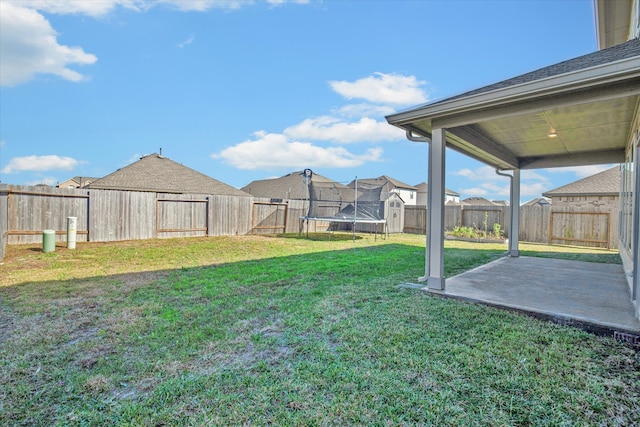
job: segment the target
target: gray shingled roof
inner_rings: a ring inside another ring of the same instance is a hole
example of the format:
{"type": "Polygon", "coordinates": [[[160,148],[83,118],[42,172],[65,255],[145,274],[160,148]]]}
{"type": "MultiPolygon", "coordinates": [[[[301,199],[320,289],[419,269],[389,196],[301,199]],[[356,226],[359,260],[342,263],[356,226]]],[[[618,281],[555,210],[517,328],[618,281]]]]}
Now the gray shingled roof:
{"type": "MultiPolygon", "coordinates": [[[[427,182],[423,182],[421,183],[416,185],[415,187],[418,191],[420,193],[428,193],[428,184],[427,182]]],[[[446,195],[455,196],[460,196],[460,194],[454,191],[447,188],[445,188],[445,193],[446,195]]]]}
{"type": "Polygon", "coordinates": [[[95,181],[99,179],[100,178],[92,177],[88,177],[76,176],[74,177],[69,179],[62,182],[71,181],[77,185],[81,188],[88,186],[90,183],[95,181]]]}
{"type": "Polygon", "coordinates": [[[601,172],[574,182],[549,191],[541,194],[546,197],[573,196],[583,196],[592,195],[596,196],[609,195],[618,195],[620,191],[620,170],[619,165],[601,172]]]}
{"type": "MultiPolygon", "coordinates": [[[[242,188],[243,191],[257,197],[299,200],[308,200],[307,187],[304,181],[303,171],[295,171],[281,177],[277,178],[253,181],[242,188]]],[[[328,183],[333,184],[338,188],[349,189],[346,186],[316,173],[313,173],[312,180],[317,183],[328,183]]]]}
{"type": "Polygon", "coordinates": [[[467,97],[513,86],[580,70],[640,55],[640,39],[633,39],[624,43],[565,61],[549,66],[512,78],[441,100],[435,101],[431,105],[446,101],[467,97]]]}
{"type": "Polygon", "coordinates": [[[539,205],[539,206],[550,205],[552,204],[551,199],[550,199],[546,197],[539,197],[531,200],[521,205],[523,207],[527,207],[539,205]]]}
{"type": "Polygon", "coordinates": [[[249,194],[178,163],[166,157],[156,154],[152,154],[143,157],[138,161],[133,163],[91,183],[87,188],[94,189],[102,189],[136,191],[145,191],[167,193],[217,195],[242,196],[249,196],[249,194]]]}
{"type": "Polygon", "coordinates": [[[484,206],[488,206],[493,205],[498,206],[499,204],[497,203],[482,197],[470,197],[463,200],[461,200],[461,204],[465,205],[484,206]]]}
{"type": "MultiPolygon", "coordinates": [[[[413,190],[417,190],[417,188],[413,186],[388,176],[384,175],[376,178],[371,178],[357,179],[358,183],[363,183],[373,185],[378,185],[382,186],[388,182],[395,188],[413,190]]],[[[353,188],[355,180],[348,185],[353,188]]]]}

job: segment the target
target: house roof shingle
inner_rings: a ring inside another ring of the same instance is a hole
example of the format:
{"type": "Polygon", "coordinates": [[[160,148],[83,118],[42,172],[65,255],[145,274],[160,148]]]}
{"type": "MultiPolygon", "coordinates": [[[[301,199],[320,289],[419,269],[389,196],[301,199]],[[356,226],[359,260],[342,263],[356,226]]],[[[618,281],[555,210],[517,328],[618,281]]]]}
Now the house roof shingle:
{"type": "Polygon", "coordinates": [[[486,86],[431,103],[431,105],[437,104],[441,102],[468,97],[479,94],[547,78],[592,67],[609,63],[627,58],[635,57],[640,55],[640,39],[633,39],[624,43],[605,49],[594,52],[549,66],[486,86]]]}
{"type": "MultiPolygon", "coordinates": [[[[253,181],[242,188],[243,191],[257,197],[302,200],[308,200],[307,186],[304,182],[303,171],[295,171],[281,177],[269,179],[253,181]]],[[[348,189],[348,187],[314,172],[311,179],[316,183],[323,184],[331,184],[342,189],[348,189]]]]}
{"type": "Polygon", "coordinates": [[[499,204],[495,202],[485,198],[481,197],[470,197],[465,199],[460,202],[463,205],[484,206],[494,206],[492,205],[498,206],[499,204]]]}
{"type": "MultiPolygon", "coordinates": [[[[363,183],[373,185],[378,185],[382,186],[388,182],[395,188],[412,190],[417,190],[417,188],[411,185],[405,183],[394,178],[384,175],[376,178],[371,178],[357,179],[358,183],[363,183]]],[[[353,187],[355,180],[348,185],[351,187],[353,187]]]]}
{"type": "Polygon", "coordinates": [[[386,116],[388,122],[415,135],[430,136],[434,129],[445,129],[446,145],[494,167],[504,169],[524,169],[618,163],[623,161],[628,136],[631,131],[640,89],[640,39],[636,38],[615,46],[585,55],[454,96],[386,116]],[[541,143],[552,130],[558,131],[563,144],[541,143]]]}
{"type": "Polygon", "coordinates": [[[164,193],[226,195],[233,196],[249,196],[249,194],[158,154],[152,154],[143,157],[139,160],[104,177],[91,183],[87,188],[98,189],[159,192],[164,193]]]}
{"type": "Polygon", "coordinates": [[[92,177],[88,177],[76,176],[74,177],[61,182],[58,186],[59,187],[63,184],[68,182],[76,184],[79,188],[82,188],[99,179],[100,178],[92,177]]]}
{"type": "MultiPolygon", "coordinates": [[[[428,193],[428,184],[427,182],[423,182],[421,183],[416,185],[415,187],[419,193],[428,193]]],[[[454,191],[447,188],[445,188],[445,194],[451,196],[460,196],[460,194],[454,191]]]]}
{"type": "Polygon", "coordinates": [[[523,207],[527,207],[539,205],[539,206],[550,205],[551,205],[551,201],[549,198],[545,197],[537,197],[521,205],[523,207]]]}
{"type": "Polygon", "coordinates": [[[600,196],[605,195],[618,195],[620,190],[620,170],[618,165],[614,167],[601,172],[549,191],[541,194],[546,197],[573,196],[581,195],[579,196],[596,195],[600,196]]]}

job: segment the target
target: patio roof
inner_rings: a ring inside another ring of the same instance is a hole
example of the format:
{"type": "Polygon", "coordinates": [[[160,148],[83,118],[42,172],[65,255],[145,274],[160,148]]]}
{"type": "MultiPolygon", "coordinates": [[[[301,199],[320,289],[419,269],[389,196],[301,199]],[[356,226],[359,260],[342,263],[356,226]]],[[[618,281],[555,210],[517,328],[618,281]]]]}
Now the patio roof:
{"type": "Polygon", "coordinates": [[[502,169],[526,169],[624,162],[625,150],[640,95],[640,40],[634,39],[624,43],[453,97],[388,116],[388,122],[413,134],[430,138],[433,129],[446,129],[446,146],[494,167],[502,169]]]}

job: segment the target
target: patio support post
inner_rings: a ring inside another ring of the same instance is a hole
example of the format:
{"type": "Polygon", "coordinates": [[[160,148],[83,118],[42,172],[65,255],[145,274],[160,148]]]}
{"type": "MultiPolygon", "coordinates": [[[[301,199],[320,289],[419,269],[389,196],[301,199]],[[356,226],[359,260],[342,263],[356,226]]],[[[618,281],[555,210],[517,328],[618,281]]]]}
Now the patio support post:
{"type": "Polygon", "coordinates": [[[444,291],[445,287],[444,266],[444,217],[445,185],[445,144],[446,140],[444,128],[432,129],[432,140],[429,144],[428,163],[428,238],[427,257],[426,261],[427,269],[428,290],[444,291]]]}
{"type": "Polygon", "coordinates": [[[519,257],[519,231],[520,197],[520,169],[513,169],[513,177],[511,181],[510,196],[510,219],[509,242],[509,257],[519,257]]]}

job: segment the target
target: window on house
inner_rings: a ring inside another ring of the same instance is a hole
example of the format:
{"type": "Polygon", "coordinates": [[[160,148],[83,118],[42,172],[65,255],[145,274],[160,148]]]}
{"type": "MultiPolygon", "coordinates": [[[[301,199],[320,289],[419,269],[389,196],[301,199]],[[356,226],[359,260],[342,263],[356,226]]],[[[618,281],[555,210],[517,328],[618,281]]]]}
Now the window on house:
{"type": "Polygon", "coordinates": [[[637,146],[640,140],[640,130],[638,130],[633,141],[627,150],[625,163],[621,165],[621,179],[619,221],[619,239],[623,247],[630,251],[632,250],[633,216],[633,187],[635,179],[634,172],[635,168],[635,164],[638,160],[637,146]]]}

